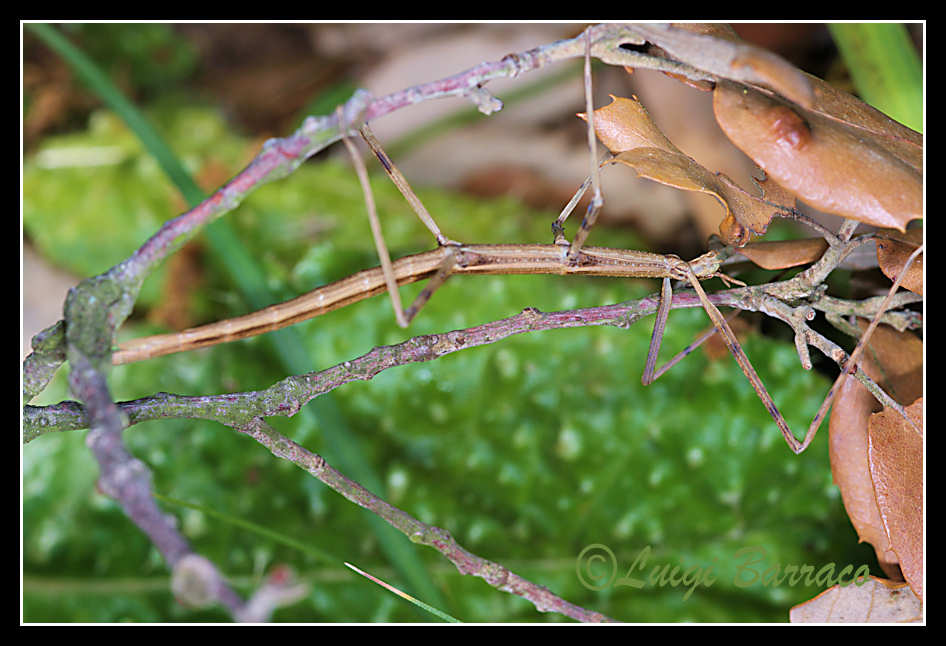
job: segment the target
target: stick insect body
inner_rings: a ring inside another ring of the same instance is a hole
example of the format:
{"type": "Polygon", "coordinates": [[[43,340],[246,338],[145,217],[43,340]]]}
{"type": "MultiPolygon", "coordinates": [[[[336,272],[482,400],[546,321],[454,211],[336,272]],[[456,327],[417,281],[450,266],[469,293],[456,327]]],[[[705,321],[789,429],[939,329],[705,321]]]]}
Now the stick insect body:
{"type": "MultiPolygon", "coordinates": [[[[405,327],[439,286],[453,274],[538,274],[657,278],[663,281],[651,342],[642,378],[644,385],[652,383],[671,365],[697,345],[692,344],[660,370],[656,369],[657,357],[672,299],[671,280],[686,281],[691,285],[708,315],[793,451],[798,454],[807,447],[825,416],[838,384],[832,388],[802,441],[798,440],[788,426],[725,319],[703,290],[700,280],[718,276],[726,282],[739,282],[719,272],[720,262],[716,253],[711,251],[689,262],[672,255],[661,255],[642,251],[580,246],[576,242],[585,237],[600,205],[593,202],[582,223],[583,234],[570,244],[565,240],[563,223],[569,211],[569,206],[553,225],[556,240],[551,244],[516,245],[504,244],[463,245],[445,238],[429,215],[422,219],[441,244],[437,249],[405,257],[391,263],[379,235],[374,237],[383,266],[362,271],[293,299],[246,315],[179,332],[133,340],[120,345],[112,357],[114,364],[127,363],[236,340],[279,329],[340,308],[386,291],[391,293],[398,322],[405,327]],[[403,310],[395,288],[425,279],[431,279],[409,308],[403,310]]],[[[413,205],[421,203],[365,125],[362,135],[375,152],[389,176],[413,205]]],[[[359,158],[353,154],[366,195],[370,195],[366,175],[359,158]]],[[[374,231],[380,233],[372,199],[366,199],[374,231]]],[[[568,205],[573,208],[591,182],[586,181],[568,205]]],[[[856,361],[849,361],[838,380],[856,371],[856,361]]],[[[866,334],[852,354],[855,358],[865,342],[866,334]]],[[[899,284],[897,280],[888,294],[888,300],[899,284]]]]}
{"type": "MultiPolygon", "coordinates": [[[[405,257],[392,263],[394,281],[399,286],[434,277],[440,272],[448,276],[454,274],[538,274],[660,278],[684,280],[691,271],[700,279],[718,275],[719,261],[713,251],[687,263],[675,257],[630,250],[593,247],[585,248],[573,263],[565,259],[563,248],[557,245],[451,245],[405,257]]],[[[313,290],[296,298],[249,314],[178,332],[136,339],[122,343],[112,357],[113,364],[124,364],[246,338],[295,324],[384,292],[387,288],[384,267],[374,267],[313,290]]],[[[419,308],[416,303],[409,310],[408,321],[419,308]]],[[[417,298],[430,298],[423,293],[417,298]]]]}
{"type": "Polygon", "coordinates": [[[720,260],[714,251],[687,262],[671,255],[598,247],[582,247],[603,204],[600,194],[593,130],[594,113],[590,95],[590,36],[586,32],[585,81],[591,173],[552,226],[554,239],[551,245],[465,245],[446,238],[365,123],[359,131],[390,178],[438,242],[438,249],[391,261],[382,238],[364,164],[351,142],[344,136],[363,189],[381,266],[355,274],[288,301],[247,315],[175,333],[124,342],[113,355],[113,363],[121,364],[235,340],[286,327],[388,290],[398,323],[404,328],[443,282],[453,274],[576,274],[619,277],[661,278],[663,282],[650,346],[642,378],[644,385],[650,384],[682,356],[699,344],[692,344],[659,371],[655,364],[672,300],[671,279],[689,282],[716,328],[795,454],[808,447],[822,421],[842,379],[857,371],[857,360],[866,342],[910,264],[923,249],[918,247],[892,286],[866,334],[862,336],[801,442],[791,431],[741,347],[727,321],[703,290],[700,280],[718,276],[726,282],[738,282],[719,272],[720,260]],[[570,244],[564,237],[564,222],[589,186],[594,194],[578,231],[570,244]],[[431,279],[409,308],[403,309],[396,287],[425,279],[431,279]]]}

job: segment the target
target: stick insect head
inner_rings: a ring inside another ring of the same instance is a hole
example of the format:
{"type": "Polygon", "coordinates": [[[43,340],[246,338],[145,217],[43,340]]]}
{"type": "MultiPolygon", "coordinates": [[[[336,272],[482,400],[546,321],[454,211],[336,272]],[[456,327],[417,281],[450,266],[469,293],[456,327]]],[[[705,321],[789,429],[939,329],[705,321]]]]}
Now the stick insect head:
{"type": "Polygon", "coordinates": [[[689,267],[698,278],[708,278],[717,274],[720,267],[720,261],[718,256],[715,251],[711,251],[696,258],[688,263],[689,267]]]}

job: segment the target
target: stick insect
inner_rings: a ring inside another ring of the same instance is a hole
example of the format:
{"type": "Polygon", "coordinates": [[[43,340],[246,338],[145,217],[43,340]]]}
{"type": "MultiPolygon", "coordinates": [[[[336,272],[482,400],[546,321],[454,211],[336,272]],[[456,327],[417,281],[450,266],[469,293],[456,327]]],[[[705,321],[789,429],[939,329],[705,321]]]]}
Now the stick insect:
{"type": "MultiPolygon", "coordinates": [[[[660,298],[642,378],[643,385],[649,385],[701,341],[692,344],[659,370],[656,363],[673,296],[671,280],[688,281],[713,324],[779,428],[788,446],[797,454],[804,450],[813,438],[832,401],[842,378],[857,371],[857,359],[910,263],[902,270],[866,333],[861,338],[801,442],[789,428],[724,317],[705,292],[700,281],[717,276],[727,283],[741,283],[720,272],[720,258],[712,251],[687,263],[676,256],[636,251],[583,246],[603,204],[598,178],[599,166],[595,156],[594,113],[591,94],[590,41],[586,36],[585,67],[584,75],[590,154],[590,174],[554,223],[552,245],[464,245],[446,237],[366,124],[359,131],[387,174],[438,242],[438,249],[391,261],[385,247],[364,164],[348,137],[343,137],[362,185],[373,235],[381,265],[316,289],[295,299],[242,316],[172,334],[154,336],[123,343],[113,355],[113,364],[126,363],[249,337],[297,323],[386,291],[390,294],[397,322],[405,328],[432,295],[451,275],[464,273],[575,274],[662,279],[660,298]],[[589,186],[594,194],[579,229],[571,243],[564,238],[564,222],[589,186]],[[424,279],[430,280],[409,308],[402,307],[397,287],[424,279]]],[[[919,247],[909,262],[923,251],[919,247]]]]}

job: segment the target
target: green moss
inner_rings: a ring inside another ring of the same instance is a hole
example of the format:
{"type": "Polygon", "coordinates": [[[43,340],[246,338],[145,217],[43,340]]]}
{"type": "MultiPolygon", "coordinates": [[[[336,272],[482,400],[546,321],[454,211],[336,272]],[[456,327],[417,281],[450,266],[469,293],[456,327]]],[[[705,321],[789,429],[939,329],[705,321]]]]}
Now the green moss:
{"type": "MultiPolygon", "coordinates": [[[[762,544],[768,564],[846,564],[864,553],[847,551],[857,543],[829,477],[825,430],[805,454],[794,456],[733,360],[711,361],[697,351],[647,389],[639,385],[652,321],[626,329],[590,328],[535,333],[382,373],[370,382],[349,384],[332,394],[387,490],[377,492],[420,520],[448,529],[460,545],[551,589],[567,600],[625,621],[784,621],[789,607],[819,592],[815,587],[736,587],[738,549],[762,544]],[[652,565],[715,566],[718,581],[709,587],[658,586],[587,589],[576,575],[576,558],[593,542],[612,549],[621,578],[646,546],[653,550],[652,565]]],[[[166,568],[147,541],[112,502],[94,491],[95,468],[78,432],[41,437],[24,448],[24,618],[28,621],[225,621],[226,616],[183,611],[164,592],[128,590],[120,585],[166,575],[166,568]],[[68,578],[71,593],[49,593],[68,578]]],[[[125,433],[131,452],[152,467],[156,491],[246,519],[335,554],[397,585],[368,527],[370,516],[292,465],[277,460],[253,441],[217,424],[182,420],[143,422],[125,433]]],[[[331,162],[306,164],[285,180],[259,188],[228,218],[263,267],[271,288],[288,297],[377,263],[358,182],[349,167],[331,162]]],[[[89,276],[128,255],[160,222],[175,214],[170,189],[129,144],[125,160],[112,166],[54,170],[27,161],[24,185],[24,225],[44,253],[89,276]]],[[[384,295],[298,325],[313,371],[415,335],[448,331],[516,314],[527,306],[550,310],[616,303],[656,291],[656,281],[511,276],[454,278],[441,288],[407,331],[398,328],[384,295]]],[[[291,548],[188,509],[168,507],[197,551],[214,561],[246,593],[273,564],[290,563],[314,588],[309,598],[276,614],[279,621],[418,620],[413,610],[377,593],[338,563],[334,568],[291,548]]],[[[183,355],[176,355],[112,369],[109,385],[119,401],[160,392],[212,394],[265,388],[285,377],[260,337],[183,355]]],[[[447,236],[471,242],[548,241],[554,213],[534,212],[512,200],[477,201],[434,189],[419,193],[447,236]]],[[[461,576],[433,550],[415,545],[453,615],[465,621],[559,621],[477,579],[461,576]]],[[[745,349],[794,429],[806,428],[828,386],[823,379],[800,370],[793,347],[750,336],[745,349]]],[[[383,175],[372,180],[385,234],[394,257],[430,248],[430,236],[383,175]]],[[[198,310],[211,320],[245,312],[248,308],[212,265],[207,265],[198,310]]],[[[710,323],[702,310],[672,312],[663,357],[683,347],[710,323]]],[[[269,420],[275,428],[316,453],[331,454],[318,427],[301,416],[269,420]]],[[[217,134],[213,113],[189,110],[167,115],[168,132],[187,133],[190,118],[217,134]]],[[[596,245],[639,247],[627,232],[602,229],[595,231],[596,245]]],[[[128,324],[121,335],[148,335],[155,326],[128,324]]],[[[142,309],[155,302],[157,290],[140,302],[142,309]]],[[[408,301],[421,287],[403,288],[408,301]]]]}

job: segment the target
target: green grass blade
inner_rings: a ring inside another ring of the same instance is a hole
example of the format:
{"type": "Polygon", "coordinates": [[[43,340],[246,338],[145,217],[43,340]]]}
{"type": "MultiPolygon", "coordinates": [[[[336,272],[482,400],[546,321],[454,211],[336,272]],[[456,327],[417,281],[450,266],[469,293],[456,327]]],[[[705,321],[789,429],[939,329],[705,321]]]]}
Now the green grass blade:
{"type": "Polygon", "coordinates": [[[922,63],[904,25],[888,23],[854,24],[843,23],[829,25],[829,29],[849,69],[857,91],[863,100],[892,118],[915,130],[923,132],[923,70],[922,63]]]}
{"type": "Polygon", "coordinates": [[[393,586],[361,570],[346,561],[344,565],[348,567],[357,573],[365,577],[418,607],[426,611],[447,622],[454,623],[463,623],[457,619],[418,599],[407,594],[393,586]]]}
{"type": "Polygon", "coordinates": [[[280,533],[238,517],[201,505],[162,495],[156,492],[151,492],[155,498],[165,503],[190,509],[203,513],[210,517],[247,530],[276,542],[300,551],[314,558],[326,563],[337,564],[341,559],[317,548],[280,533]]]}

